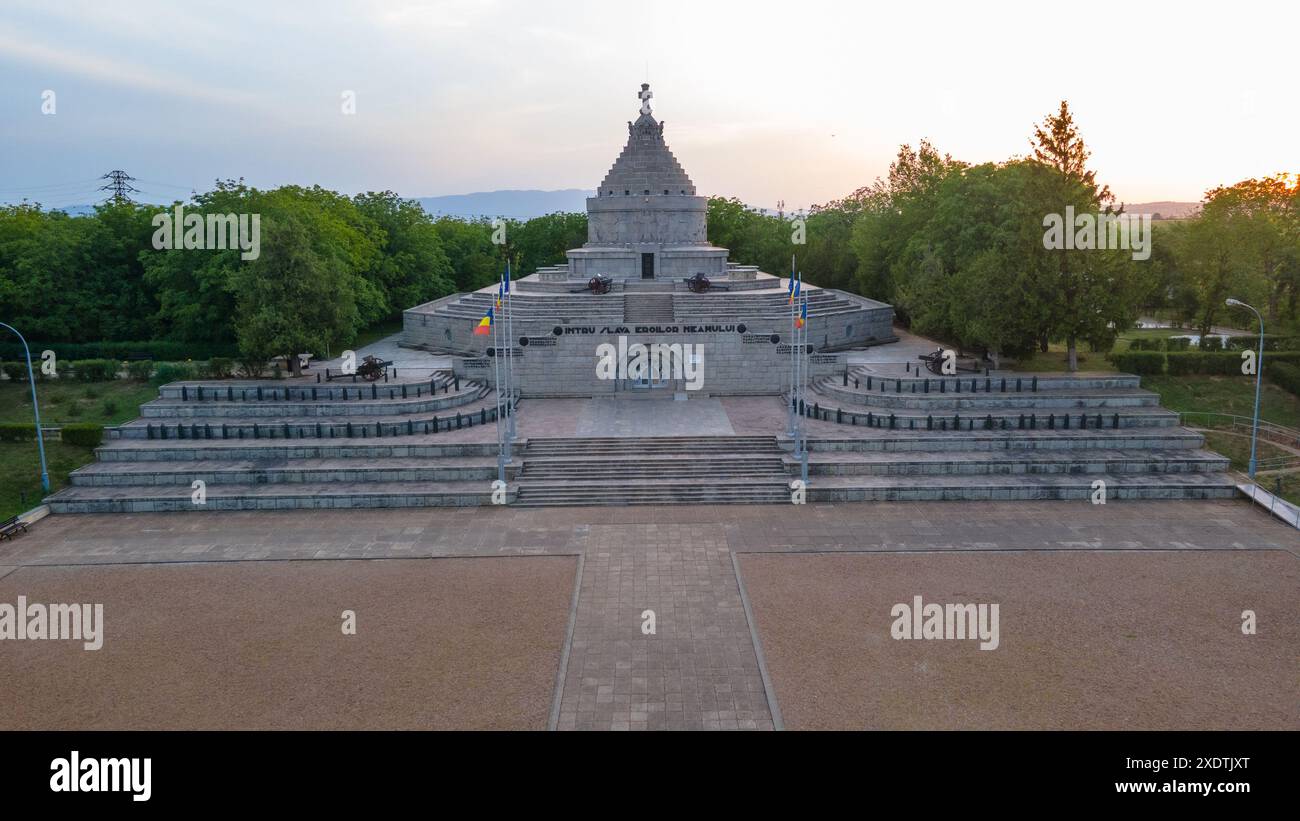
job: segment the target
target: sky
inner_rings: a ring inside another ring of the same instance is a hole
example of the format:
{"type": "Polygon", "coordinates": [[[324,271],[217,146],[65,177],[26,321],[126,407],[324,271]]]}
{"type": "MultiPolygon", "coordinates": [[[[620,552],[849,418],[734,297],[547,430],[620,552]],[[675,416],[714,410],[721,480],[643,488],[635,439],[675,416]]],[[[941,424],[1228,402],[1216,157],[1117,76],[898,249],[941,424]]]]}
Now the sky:
{"type": "Polygon", "coordinates": [[[165,202],[211,188],[214,179],[241,178],[258,187],[317,184],[347,193],[389,189],[410,197],[505,189],[595,188],[624,144],[641,82],[649,82],[668,143],[702,193],[737,197],[749,204],[796,209],[837,198],[886,174],[899,145],[928,139],[942,151],[969,162],[999,161],[1028,153],[1033,125],[1068,99],[1100,177],[1122,201],[1198,200],[1209,187],[1284,171],[1300,172],[1300,119],[1295,42],[1300,6],[1292,2],[992,3],[741,2],[488,0],[338,2],[334,0],[168,0],[5,0],[0,8],[0,203],[29,199],[55,206],[97,201],[100,174],[121,168],[137,178],[142,201],[165,202]],[[352,92],[356,113],[343,113],[344,92],[352,92]]]}

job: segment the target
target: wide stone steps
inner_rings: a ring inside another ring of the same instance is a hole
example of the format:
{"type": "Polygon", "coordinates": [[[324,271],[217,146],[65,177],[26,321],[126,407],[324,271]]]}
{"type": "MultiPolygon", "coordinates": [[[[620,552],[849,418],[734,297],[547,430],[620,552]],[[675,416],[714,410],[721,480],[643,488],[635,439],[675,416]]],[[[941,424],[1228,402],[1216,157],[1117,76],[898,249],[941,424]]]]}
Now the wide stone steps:
{"type": "Polygon", "coordinates": [[[1034,392],[995,392],[969,392],[969,385],[964,393],[939,393],[937,389],[930,392],[896,394],[885,391],[869,392],[851,387],[845,388],[839,380],[828,378],[814,383],[812,390],[835,401],[891,409],[900,412],[908,411],[933,412],[979,410],[1018,410],[1035,408],[1045,410],[1100,410],[1159,406],[1159,396],[1155,392],[1126,388],[1060,389],[1034,392]]]}
{"type": "Polygon", "coordinates": [[[752,457],[726,456],[680,458],[647,457],[614,461],[585,458],[565,459],[527,457],[520,479],[528,480],[538,477],[549,479],[579,478],[620,480],[632,478],[659,478],[669,482],[674,478],[697,477],[714,477],[779,476],[785,471],[782,461],[778,456],[758,455],[752,457]]]}
{"type": "Polygon", "coordinates": [[[818,414],[819,419],[849,425],[890,428],[889,416],[895,416],[894,429],[917,430],[937,430],[952,429],[959,424],[962,430],[979,429],[1022,429],[1020,420],[1024,419],[1024,429],[1055,428],[1065,426],[1072,429],[1147,427],[1170,427],[1178,425],[1179,415],[1155,405],[1149,406],[1080,409],[1031,407],[1027,408],[985,408],[965,410],[927,409],[906,409],[888,406],[869,401],[866,405],[849,402],[810,389],[805,396],[809,414],[818,414]]]}
{"type": "MultiPolygon", "coordinates": [[[[66,487],[45,500],[53,513],[89,513],[245,510],[356,508],[385,508],[482,505],[491,504],[491,486],[483,481],[462,482],[422,482],[262,484],[258,485],[214,485],[207,489],[205,504],[194,504],[190,485],[163,485],[151,487],[66,487]]],[[[515,501],[515,490],[512,485],[507,492],[507,502],[515,501]]]]}
{"type": "Polygon", "coordinates": [[[306,383],[260,380],[180,381],[168,383],[159,388],[159,399],[192,402],[265,402],[334,400],[354,401],[360,395],[365,398],[378,399],[418,398],[422,396],[439,395],[454,390],[456,380],[450,371],[435,371],[429,379],[413,380],[406,379],[387,382],[367,382],[358,378],[306,383]]]}
{"type": "MultiPolygon", "coordinates": [[[[810,433],[807,441],[810,451],[871,452],[929,452],[944,453],[974,451],[1047,451],[1099,449],[1108,450],[1146,450],[1199,449],[1205,442],[1202,434],[1183,428],[1139,428],[1070,430],[956,431],[916,431],[855,428],[841,436],[826,433],[827,423],[822,423],[817,431],[810,433]]],[[[793,449],[792,440],[781,440],[783,450],[793,449]]]]}
{"type": "Polygon", "coordinates": [[[998,477],[984,475],[962,476],[811,476],[807,491],[809,501],[826,502],[862,501],[980,501],[1003,500],[1068,500],[1089,503],[1096,491],[1094,484],[1099,480],[1105,483],[1106,502],[1140,499],[1227,499],[1236,497],[1236,487],[1226,473],[1187,473],[1152,476],[1104,474],[1066,475],[1058,474],[998,477]]]}
{"type": "Polygon", "coordinates": [[[122,439],[113,440],[95,450],[97,463],[182,461],[186,462],[242,460],[260,462],[281,460],[330,459],[338,460],[408,458],[429,459],[496,456],[497,446],[495,442],[447,442],[445,434],[390,437],[377,440],[225,440],[156,440],[122,439]]]}
{"type": "Polygon", "coordinates": [[[192,440],[342,438],[413,435],[438,431],[446,431],[495,422],[496,400],[490,389],[484,389],[476,402],[423,414],[403,413],[363,416],[306,416],[295,414],[288,407],[286,413],[272,416],[245,417],[188,417],[140,418],[107,431],[110,438],[192,440]]]}
{"type": "Polygon", "coordinates": [[[250,419],[320,418],[385,416],[438,413],[473,403],[487,396],[491,390],[486,384],[463,382],[461,391],[418,397],[373,399],[369,390],[359,389],[351,400],[333,399],[278,401],[187,402],[161,399],[151,401],[140,406],[141,417],[146,420],[175,419],[239,420],[250,419]]]}
{"type": "MultiPolygon", "coordinates": [[[[170,485],[190,485],[198,479],[210,486],[223,485],[354,483],[439,482],[480,481],[486,487],[498,477],[495,457],[462,457],[453,459],[387,458],[366,464],[354,459],[241,460],[96,462],[73,471],[68,478],[72,487],[132,487],[170,485]]],[[[516,469],[510,467],[508,479],[516,469]]]]}
{"type": "Polygon", "coordinates": [[[625,455],[633,459],[645,456],[680,454],[684,456],[694,456],[712,453],[739,454],[747,453],[778,454],[775,436],[676,436],[672,437],[593,437],[568,439],[531,437],[526,443],[525,456],[530,457],[561,456],[578,457],[586,455],[609,456],[625,455]]]}
{"type": "MultiPolygon", "coordinates": [[[[826,476],[925,476],[1077,474],[1162,474],[1223,472],[1229,465],[1228,459],[1204,450],[1145,451],[1071,450],[1016,452],[1000,451],[941,453],[856,453],[810,452],[809,475],[826,476]]],[[[793,456],[786,456],[788,472],[798,473],[801,465],[793,456]]]]}
{"type": "Polygon", "coordinates": [[[870,366],[857,366],[849,370],[849,384],[870,393],[884,392],[896,394],[923,393],[928,382],[930,393],[982,393],[1047,392],[1058,390],[1135,389],[1140,388],[1140,376],[1105,372],[1078,372],[1074,374],[1009,372],[995,371],[988,374],[963,374],[951,376],[939,376],[930,373],[918,364],[916,375],[901,376],[891,375],[883,376],[871,370],[870,366]],[[979,383],[972,389],[972,381],[979,383]]]}
{"type": "Polygon", "coordinates": [[[583,482],[520,483],[517,503],[522,506],[613,506],[667,504],[726,504],[789,503],[791,493],[787,479],[775,477],[765,481],[724,482],[713,479],[662,479],[655,482],[631,484],[618,484],[583,482]]]}
{"type": "Polygon", "coordinates": [[[673,297],[672,293],[624,293],[624,320],[629,323],[664,322],[672,323],[675,318],[673,297]]]}

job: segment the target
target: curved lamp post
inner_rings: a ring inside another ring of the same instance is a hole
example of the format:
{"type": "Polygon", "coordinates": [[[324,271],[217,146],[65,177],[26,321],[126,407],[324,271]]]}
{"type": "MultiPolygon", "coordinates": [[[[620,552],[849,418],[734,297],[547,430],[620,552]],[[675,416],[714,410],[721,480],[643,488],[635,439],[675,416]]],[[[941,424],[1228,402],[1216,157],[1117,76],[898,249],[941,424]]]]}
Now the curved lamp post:
{"type": "Polygon", "coordinates": [[[25,351],[35,417],[35,425],[40,461],[41,481],[44,492],[48,494],[51,489],[48,475],[38,403],[29,347],[23,335],[15,328],[0,321],[0,326],[9,329],[17,335],[22,343],[25,351]]]}
{"type": "Polygon", "coordinates": [[[1252,306],[1234,298],[1227,298],[1226,305],[1234,307],[1245,307],[1255,313],[1260,325],[1259,346],[1256,362],[1256,386],[1254,412],[1252,426],[1251,453],[1248,468],[1248,474],[1252,481],[1255,480],[1257,460],[1257,435],[1259,423],[1259,415],[1262,372],[1262,362],[1264,354],[1264,321],[1259,311],[1252,306]]]}

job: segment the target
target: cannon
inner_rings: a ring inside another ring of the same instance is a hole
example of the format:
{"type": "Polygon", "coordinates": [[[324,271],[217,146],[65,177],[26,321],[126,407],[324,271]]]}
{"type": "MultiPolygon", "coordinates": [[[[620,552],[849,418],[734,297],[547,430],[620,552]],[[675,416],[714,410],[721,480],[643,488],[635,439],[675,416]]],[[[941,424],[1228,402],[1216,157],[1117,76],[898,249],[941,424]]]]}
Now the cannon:
{"type": "Polygon", "coordinates": [[[710,280],[702,273],[697,273],[694,275],[684,280],[689,291],[693,293],[705,293],[710,289],[711,285],[710,280]]]}
{"type": "Polygon", "coordinates": [[[372,355],[367,355],[357,366],[356,374],[367,381],[374,382],[381,378],[384,374],[387,367],[393,364],[391,361],[383,361],[372,355]]]}
{"type": "MultiPolygon", "coordinates": [[[[927,370],[936,375],[941,376],[945,375],[942,370],[945,349],[939,348],[933,353],[917,356],[920,360],[924,362],[927,370]]],[[[978,373],[982,372],[979,360],[974,357],[961,355],[959,352],[955,352],[955,372],[969,372],[978,373]]]]}
{"type": "Polygon", "coordinates": [[[602,275],[596,275],[590,279],[586,285],[582,287],[569,289],[569,293],[583,293],[590,292],[596,294],[602,294],[609,293],[613,285],[613,280],[609,277],[602,275]]]}

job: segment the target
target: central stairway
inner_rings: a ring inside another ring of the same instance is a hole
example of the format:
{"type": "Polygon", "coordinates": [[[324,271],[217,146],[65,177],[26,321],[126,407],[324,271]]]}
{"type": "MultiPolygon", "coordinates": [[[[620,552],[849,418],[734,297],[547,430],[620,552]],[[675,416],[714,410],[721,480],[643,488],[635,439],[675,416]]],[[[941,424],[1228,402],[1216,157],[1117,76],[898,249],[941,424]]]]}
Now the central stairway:
{"type": "Polygon", "coordinates": [[[673,437],[619,437],[576,439],[533,438],[528,441],[518,482],[518,504],[532,506],[619,505],[679,503],[712,504],[790,502],[789,478],[774,436],[677,436],[673,437]]]}
{"type": "Polygon", "coordinates": [[[671,323],[675,320],[673,296],[671,292],[650,292],[646,293],[624,293],[624,318],[629,323],[671,323]]]}

